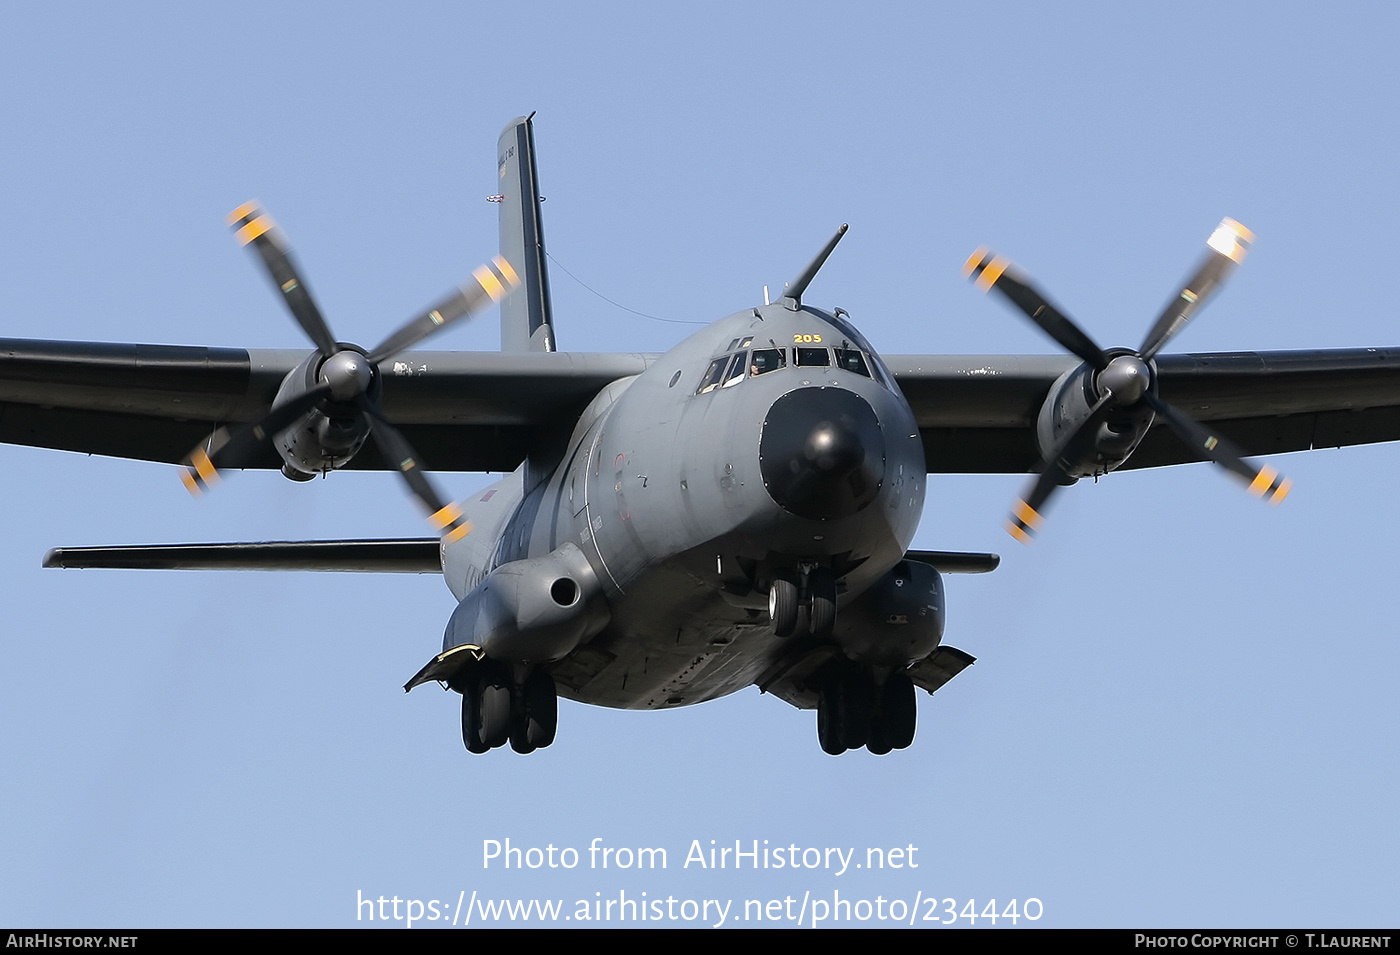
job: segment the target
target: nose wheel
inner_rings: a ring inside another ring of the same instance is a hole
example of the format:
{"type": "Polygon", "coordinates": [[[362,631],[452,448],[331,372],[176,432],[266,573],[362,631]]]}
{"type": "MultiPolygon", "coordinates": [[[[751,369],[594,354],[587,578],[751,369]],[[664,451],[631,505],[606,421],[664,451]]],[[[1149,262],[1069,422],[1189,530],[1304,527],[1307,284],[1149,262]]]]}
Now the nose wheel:
{"type": "Polygon", "coordinates": [[[808,575],[808,588],[809,630],[815,636],[821,638],[830,636],[836,619],[836,609],[837,585],[834,573],[829,568],[819,567],[811,570],[808,575]]]}
{"type": "Polygon", "coordinates": [[[775,636],[788,637],[795,631],[798,622],[799,596],[796,578],[791,571],[774,571],[770,584],[769,599],[769,612],[775,636]]]}
{"type": "Polygon", "coordinates": [[[805,594],[798,584],[796,575],[786,570],[775,571],[770,582],[769,599],[769,612],[775,636],[782,637],[791,636],[797,629],[800,608],[805,603],[808,613],[809,632],[820,639],[830,636],[835,623],[837,607],[837,584],[835,575],[829,568],[815,567],[805,574],[805,594]]]}

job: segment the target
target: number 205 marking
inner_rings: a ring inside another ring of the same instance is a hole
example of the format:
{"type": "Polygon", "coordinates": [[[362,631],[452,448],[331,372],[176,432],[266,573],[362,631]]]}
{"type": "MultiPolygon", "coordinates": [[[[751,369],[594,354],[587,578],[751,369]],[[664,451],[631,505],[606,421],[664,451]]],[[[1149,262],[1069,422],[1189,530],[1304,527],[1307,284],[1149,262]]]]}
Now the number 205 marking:
{"type": "Polygon", "coordinates": [[[793,340],[795,344],[818,344],[822,342],[822,338],[820,334],[793,334],[793,340]]]}

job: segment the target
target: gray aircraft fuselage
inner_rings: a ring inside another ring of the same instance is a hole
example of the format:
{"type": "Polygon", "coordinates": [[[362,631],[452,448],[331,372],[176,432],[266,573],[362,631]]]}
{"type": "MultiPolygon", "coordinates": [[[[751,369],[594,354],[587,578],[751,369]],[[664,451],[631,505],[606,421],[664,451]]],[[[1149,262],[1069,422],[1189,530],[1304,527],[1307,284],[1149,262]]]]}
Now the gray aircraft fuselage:
{"type": "MultiPolygon", "coordinates": [[[[844,585],[838,601],[844,606],[901,561],[919,522],[924,498],[925,456],[911,409],[863,336],[842,317],[787,301],[733,314],[694,335],[654,362],[644,373],[606,387],[585,410],[557,466],[531,486],[531,462],[462,505],[476,532],[443,548],[446,583],[459,601],[492,570],[509,562],[546,555],[572,541],[584,554],[607,603],[608,622],[588,644],[594,660],[611,659],[580,688],[560,680],[560,695],[583,702],[623,708],[660,708],[701,702],[743,689],[773,664],[784,641],[774,635],[767,610],[767,579],[774,569],[822,565],[838,570],[844,585]],[[720,377],[705,387],[722,361],[720,377]]],[[[937,636],[920,646],[877,646],[842,646],[874,664],[900,668],[934,650],[937,636]]],[[[523,652],[516,644],[487,649],[493,657],[523,652]]],[[[444,650],[463,641],[449,628],[444,650]]]]}

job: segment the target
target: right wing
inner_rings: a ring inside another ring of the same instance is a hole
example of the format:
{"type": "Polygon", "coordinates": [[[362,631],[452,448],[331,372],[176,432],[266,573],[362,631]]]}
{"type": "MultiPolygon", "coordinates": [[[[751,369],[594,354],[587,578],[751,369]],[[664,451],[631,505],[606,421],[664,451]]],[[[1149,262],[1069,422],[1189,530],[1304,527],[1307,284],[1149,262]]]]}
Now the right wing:
{"type": "MultiPolygon", "coordinates": [[[[305,358],[306,350],[270,350],[0,339],[0,443],[59,449],[124,458],[179,463],[220,425],[254,423],[266,414],[283,378],[305,358]]],[[[510,471],[517,467],[534,441],[552,430],[572,428],[585,405],[609,382],[642,372],[655,357],[637,354],[450,352],[409,352],[385,365],[383,410],[434,471],[510,471]]],[[[348,468],[385,470],[381,454],[359,454],[348,468]]],[[[250,467],[279,468],[282,460],[270,446],[250,467]]]]}

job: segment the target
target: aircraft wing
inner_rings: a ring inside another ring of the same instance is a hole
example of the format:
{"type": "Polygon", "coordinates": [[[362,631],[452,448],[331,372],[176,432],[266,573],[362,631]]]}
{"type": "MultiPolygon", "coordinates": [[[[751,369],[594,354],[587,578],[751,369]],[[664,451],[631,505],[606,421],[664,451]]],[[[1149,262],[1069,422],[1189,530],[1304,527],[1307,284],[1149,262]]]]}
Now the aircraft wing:
{"type": "MultiPolygon", "coordinates": [[[[1157,357],[1161,398],[1197,420],[1210,423],[1248,456],[1400,440],[1400,347],[1170,355],[1157,357]]],[[[1035,470],[1040,462],[1034,439],[1035,420],[1044,399],[1056,379],[1079,363],[1074,357],[1010,356],[904,356],[883,356],[916,415],[930,473],[1021,473],[1035,470]]],[[[1122,468],[1141,468],[1199,461],[1171,431],[1161,425],[1154,426],[1122,468]]]]}
{"type": "MultiPolygon", "coordinates": [[[[305,351],[0,339],[0,442],[176,464],[220,425],[254,422],[268,410],[281,380],[307,355],[305,351]]],[[[644,371],[655,355],[554,352],[410,352],[385,365],[384,411],[435,471],[511,471],[521,461],[530,442],[543,429],[572,426],[583,407],[609,382],[644,371]]],[[[1190,354],[1157,357],[1161,397],[1201,422],[1209,422],[1251,455],[1400,440],[1400,348],[1190,354]]],[[[1025,473],[1037,468],[1034,419],[1054,380],[1075,366],[1075,358],[1047,356],[896,356],[885,356],[918,421],[930,473],[1025,473]]],[[[1124,467],[1150,467],[1198,460],[1166,428],[1154,427],[1124,467]]],[[[357,455],[350,468],[383,469],[379,454],[357,455]]],[[[252,467],[277,468],[281,462],[270,448],[252,467]]]]}
{"type": "MultiPolygon", "coordinates": [[[[221,424],[255,422],[267,412],[283,378],[306,357],[306,350],[270,350],[0,339],[0,442],[127,458],[177,463],[221,424]]],[[[654,357],[633,354],[457,352],[411,352],[385,364],[383,411],[435,471],[511,471],[519,464],[531,439],[543,428],[572,427],[584,406],[609,382],[641,372],[654,357]]],[[[357,454],[350,468],[384,469],[380,454],[357,454]]],[[[252,467],[277,468],[282,463],[271,447],[252,467]]]]}

